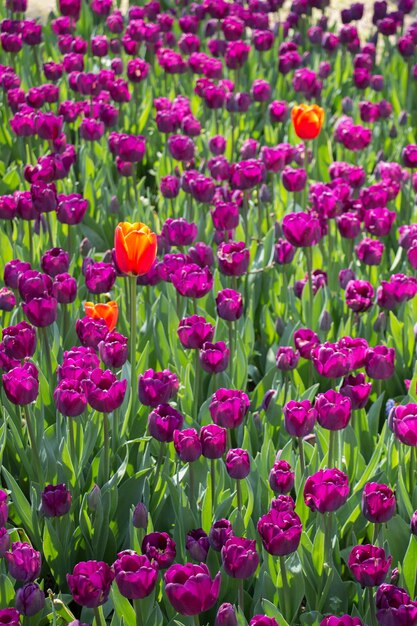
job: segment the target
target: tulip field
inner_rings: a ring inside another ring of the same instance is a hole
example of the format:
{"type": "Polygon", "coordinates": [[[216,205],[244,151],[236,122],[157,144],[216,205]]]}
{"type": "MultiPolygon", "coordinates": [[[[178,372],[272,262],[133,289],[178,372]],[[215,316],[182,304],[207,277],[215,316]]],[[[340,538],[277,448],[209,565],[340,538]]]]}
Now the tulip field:
{"type": "Polygon", "coordinates": [[[58,0],[46,21],[27,19],[27,0],[3,0],[0,13],[0,626],[417,626],[417,25],[415,0],[343,3],[327,0],[131,0],[58,0]]]}

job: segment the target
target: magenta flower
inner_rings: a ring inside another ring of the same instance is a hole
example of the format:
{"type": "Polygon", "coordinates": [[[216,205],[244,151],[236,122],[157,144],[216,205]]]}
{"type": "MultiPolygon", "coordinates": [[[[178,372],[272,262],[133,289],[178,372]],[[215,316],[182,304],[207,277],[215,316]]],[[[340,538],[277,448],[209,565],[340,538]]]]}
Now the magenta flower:
{"type": "Polygon", "coordinates": [[[203,268],[196,264],[190,263],[176,270],[171,276],[172,283],[180,295],[190,298],[202,298],[210,292],[213,286],[213,277],[208,267],[203,268]]]}
{"type": "Polygon", "coordinates": [[[249,264],[250,256],[249,250],[245,246],[245,242],[231,242],[229,243],[224,243],[220,244],[217,253],[219,264],[219,268],[221,273],[227,276],[242,276],[247,272],[249,264]]]}
{"type": "MultiPolygon", "coordinates": [[[[53,397],[57,410],[63,415],[70,417],[77,417],[83,413],[87,406],[87,399],[82,381],[75,379],[63,379],[58,384],[54,391],[53,397]]],[[[80,377],[87,377],[87,373],[81,370],[83,372],[80,377]]]]}
{"type": "Polygon", "coordinates": [[[200,440],[202,448],[202,453],[204,457],[211,459],[221,458],[225,454],[227,443],[227,430],[215,424],[211,424],[202,427],[200,431],[200,440]]]}
{"type": "Polygon", "coordinates": [[[200,364],[204,371],[210,374],[214,374],[219,373],[227,369],[230,358],[230,350],[223,341],[212,343],[207,341],[203,345],[200,350],[199,358],[200,364]]]}
{"type": "Polygon", "coordinates": [[[24,582],[28,582],[33,581],[39,577],[41,569],[41,553],[33,549],[33,548],[30,544],[21,542],[16,542],[12,544],[12,551],[5,554],[9,574],[16,580],[24,582]]]}
{"type": "Polygon", "coordinates": [[[331,430],[340,430],[346,428],[349,422],[351,415],[351,399],[331,389],[329,391],[317,395],[315,401],[315,408],[317,412],[317,422],[324,428],[331,430]]]}
{"type": "Polygon", "coordinates": [[[222,548],[221,553],[223,567],[227,575],[239,579],[245,579],[251,577],[257,570],[259,563],[259,556],[256,550],[256,541],[248,539],[233,536],[227,540],[222,548]]]}
{"type": "Polygon", "coordinates": [[[394,407],[392,420],[393,430],[396,437],[404,444],[410,446],[417,446],[417,404],[410,403],[405,405],[401,405],[394,407]]]}
{"type": "Polygon", "coordinates": [[[323,514],[334,511],[341,507],[347,500],[349,492],[348,476],[335,467],[334,469],[323,469],[311,476],[307,478],[304,488],[304,499],[305,503],[313,512],[317,511],[323,514]]]}
{"type": "Polygon", "coordinates": [[[107,601],[113,579],[114,579],[114,573],[110,566],[103,562],[91,560],[84,562],[79,562],[74,568],[72,574],[67,574],[67,582],[74,600],[77,603],[88,608],[94,608],[103,604],[107,601]]]}
{"type": "Polygon", "coordinates": [[[212,396],[209,406],[210,415],[215,424],[224,428],[236,428],[241,425],[249,409],[250,403],[249,397],[244,391],[219,388],[212,396]]]}
{"type": "Polygon", "coordinates": [[[225,459],[225,463],[227,472],[231,478],[238,480],[242,480],[248,476],[250,471],[250,459],[249,455],[247,451],[240,448],[235,448],[228,451],[225,459]]]}
{"type": "Polygon", "coordinates": [[[353,548],[349,556],[348,563],[349,568],[356,579],[363,587],[372,587],[381,585],[385,579],[392,560],[390,555],[387,559],[384,549],[373,545],[368,544],[366,545],[358,545],[353,548]]]}
{"type": "Polygon", "coordinates": [[[88,379],[83,382],[83,385],[88,402],[93,409],[103,413],[109,413],[120,407],[123,402],[125,396],[127,385],[127,380],[125,379],[119,381],[113,373],[109,370],[94,369],[90,374],[88,379]]]}
{"type": "Polygon", "coordinates": [[[46,517],[60,517],[67,514],[70,510],[72,500],[70,491],[67,489],[65,484],[60,484],[56,485],[47,485],[41,495],[41,512],[46,517]]]}
{"type": "Polygon", "coordinates": [[[272,508],[268,513],[260,518],[257,525],[257,530],[261,537],[262,543],[267,552],[275,556],[286,556],[296,551],[300,542],[302,531],[302,525],[299,516],[293,511],[286,511],[280,512],[272,508]]]}
{"type": "Polygon", "coordinates": [[[183,615],[197,615],[213,607],[217,600],[219,595],[221,579],[220,571],[213,580],[206,565],[202,563],[199,565],[188,563],[184,565],[176,564],[171,566],[167,571],[164,577],[165,583],[165,591],[170,602],[176,611],[183,615]]]}
{"type": "Polygon", "coordinates": [[[284,235],[289,242],[295,247],[310,247],[316,244],[321,239],[321,230],[319,222],[317,218],[308,213],[299,212],[297,213],[291,213],[285,216],[282,223],[282,227],[284,235]]]}
{"type": "Polygon", "coordinates": [[[367,520],[373,523],[384,523],[390,520],[395,515],[396,509],[396,500],[394,492],[385,484],[370,482],[365,485],[362,495],[362,513],[367,520]]]}
{"type": "Polygon", "coordinates": [[[393,376],[395,368],[395,349],[380,345],[373,348],[368,348],[367,353],[366,351],[365,365],[366,372],[369,377],[373,379],[382,380],[387,379],[393,376]]]}
{"type": "Polygon", "coordinates": [[[347,306],[354,312],[363,312],[368,310],[372,306],[374,295],[374,291],[373,287],[369,282],[360,280],[352,280],[348,282],[345,291],[345,297],[347,306]]]}
{"type": "Polygon", "coordinates": [[[204,563],[206,561],[210,545],[209,540],[207,535],[203,529],[199,528],[194,530],[189,531],[186,536],[186,549],[187,551],[193,559],[200,563],[204,563]]]}
{"type": "Polygon", "coordinates": [[[131,599],[141,599],[150,595],[155,587],[157,581],[159,568],[155,561],[150,561],[147,556],[138,554],[132,550],[126,550],[117,554],[117,558],[113,565],[115,576],[115,581],[120,593],[125,597],[131,599]]]}
{"type": "Polygon", "coordinates": [[[21,366],[15,367],[3,375],[3,382],[4,390],[9,401],[17,405],[27,405],[37,400],[39,389],[38,370],[33,363],[27,361],[21,366]]]}
{"type": "Polygon", "coordinates": [[[317,418],[317,412],[309,400],[297,401],[290,400],[283,408],[284,416],[284,422],[285,428],[290,435],[296,437],[304,437],[313,431],[317,418]]]}
{"type": "Polygon", "coordinates": [[[290,464],[284,460],[276,460],[269,474],[269,483],[271,488],[275,494],[282,494],[289,493],[292,489],[294,485],[295,474],[291,469],[290,464]]]}
{"type": "Polygon", "coordinates": [[[214,336],[214,326],[207,322],[203,316],[194,315],[180,320],[177,332],[180,341],[184,348],[189,349],[200,349],[205,342],[210,342],[214,336]]]}
{"type": "Polygon", "coordinates": [[[169,534],[164,532],[154,532],[145,536],[142,542],[141,551],[142,549],[142,554],[146,555],[150,562],[155,561],[158,565],[160,569],[166,569],[172,564],[176,556],[176,546],[175,542],[169,534]]]}
{"type": "Polygon", "coordinates": [[[149,369],[139,376],[138,387],[139,400],[144,405],[152,407],[156,407],[159,405],[168,403],[171,399],[175,397],[179,388],[179,380],[176,374],[167,369],[161,372],[157,372],[152,369],[149,369]]]}

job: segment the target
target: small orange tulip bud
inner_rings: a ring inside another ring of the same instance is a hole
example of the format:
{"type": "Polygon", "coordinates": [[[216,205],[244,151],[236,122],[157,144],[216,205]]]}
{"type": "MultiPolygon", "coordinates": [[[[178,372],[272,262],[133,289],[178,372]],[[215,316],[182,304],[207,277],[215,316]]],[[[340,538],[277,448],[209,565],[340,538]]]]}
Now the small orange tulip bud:
{"type": "Polygon", "coordinates": [[[123,273],[137,276],[145,274],[150,270],[156,257],[157,249],[157,236],[144,224],[139,222],[135,223],[122,222],[117,225],[115,232],[115,237],[114,241],[116,262],[119,270],[123,273]]]}
{"type": "Polygon", "coordinates": [[[95,304],[92,302],[85,302],[85,312],[88,317],[95,319],[103,319],[108,327],[109,332],[113,330],[117,324],[118,314],[118,306],[116,301],[110,301],[106,303],[101,303],[95,304]]]}
{"type": "Polygon", "coordinates": [[[316,104],[311,105],[305,104],[295,106],[292,110],[292,120],[295,132],[300,139],[305,140],[311,140],[316,138],[320,134],[324,119],[324,110],[316,104]]]}

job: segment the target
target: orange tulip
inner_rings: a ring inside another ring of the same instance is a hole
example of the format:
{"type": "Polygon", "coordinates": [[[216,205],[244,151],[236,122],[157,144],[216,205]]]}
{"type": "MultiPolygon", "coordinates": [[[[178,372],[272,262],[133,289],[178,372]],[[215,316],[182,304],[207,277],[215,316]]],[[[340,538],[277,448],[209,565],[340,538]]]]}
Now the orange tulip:
{"type": "Polygon", "coordinates": [[[293,106],[292,113],[292,120],[295,132],[300,139],[305,140],[315,139],[320,134],[324,119],[324,110],[316,104],[309,105],[307,104],[293,106]]]}
{"type": "Polygon", "coordinates": [[[115,327],[117,323],[118,315],[118,306],[116,301],[110,301],[106,303],[101,303],[95,304],[92,302],[85,302],[85,312],[88,317],[95,319],[103,319],[107,326],[109,331],[112,331],[115,327]]]}
{"type": "Polygon", "coordinates": [[[157,247],[157,236],[145,225],[139,222],[135,223],[121,222],[116,226],[114,243],[116,262],[119,269],[122,273],[136,276],[146,274],[151,268],[156,257],[157,247]]]}

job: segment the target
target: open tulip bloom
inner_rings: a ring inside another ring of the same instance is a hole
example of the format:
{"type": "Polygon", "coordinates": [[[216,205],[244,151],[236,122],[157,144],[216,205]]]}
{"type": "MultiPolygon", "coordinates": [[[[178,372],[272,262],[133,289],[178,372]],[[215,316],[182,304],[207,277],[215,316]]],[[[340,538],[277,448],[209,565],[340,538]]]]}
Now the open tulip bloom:
{"type": "Polygon", "coordinates": [[[327,0],[230,0],[125,2],[121,0],[4,0],[0,5],[0,405],[0,559],[0,626],[89,626],[239,626],[416,626],[417,474],[417,87],[417,0],[358,2],[327,0]]]}

